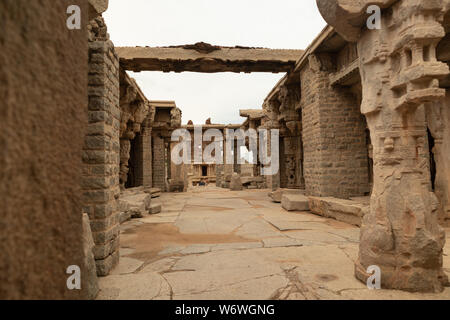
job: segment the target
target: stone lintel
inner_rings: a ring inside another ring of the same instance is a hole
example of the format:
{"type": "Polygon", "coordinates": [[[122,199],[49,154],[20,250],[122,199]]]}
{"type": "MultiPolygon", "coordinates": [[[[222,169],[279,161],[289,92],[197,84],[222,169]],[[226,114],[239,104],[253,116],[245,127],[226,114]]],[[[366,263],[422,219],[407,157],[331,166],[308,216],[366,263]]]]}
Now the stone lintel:
{"type": "Polygon", "coordinates": [[[261,109],[243,109],[241,110],[240,111],[240,116],[243,117],[247,118],[250,120],[256,120],[260,119],[264,117],[264,111],[261,109]]]}
{"type": "Polygon", "coordinates": [[[144,71],[183,72],[187,71],[207,73],[226,72],[244,73],[257,72],[268,72],[275,73],[291,71],[294,67],[296,62],[303,54],[303,50],[270,49],[262,48],[232,47],[225,47],[213,46],[206,44],[191,45],[172,47],[117,47],[116,51],[120,58],[121,65],[124,69],[137,72],[144,71]]]}

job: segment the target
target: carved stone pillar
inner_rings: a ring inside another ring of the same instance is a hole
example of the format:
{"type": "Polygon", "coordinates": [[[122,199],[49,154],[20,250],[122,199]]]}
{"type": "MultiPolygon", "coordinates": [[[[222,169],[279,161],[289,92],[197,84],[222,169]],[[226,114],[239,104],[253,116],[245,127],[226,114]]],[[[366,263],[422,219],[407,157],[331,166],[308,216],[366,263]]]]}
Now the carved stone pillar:
{"type": "Polygon", "coordinates": [[[280,152],[280,169],[282,170],[280,173],[280,186],[282,187],[296,189],[301,188],[301,182],[303,179],[303,175],[301,161],[302,154],[301,147],[301,136],[300,131],[301,123],[300,116],[296,109],[300,102],[300,83],[296,85],[286,86],[281,87],[278,97],[280,104],[278,121],[281,123],[283,128],[282,135],[280,150],[282,150],[282,155],[280,152]]]}
{"type": "MultiPolygon", "coordinates": [[[[271,149],[271,141],[272,139],[271,134],[271,130],[281,128],[278,120],[279,114],[279,102],[276,100],[266,101],[266,102],[263,106],[263,108],[265,115],[261,128],[268,130],[267,134],[265,138],[265,144],[267,147],[267,151],[270,159],[271,153],[270,155],[271,149]]],[[[266,182],[269,189],[276,190],[280,187],[280,170],[275,174],[266,176],[266,182]]],[[[270,165],[264,165],[269,167],[270,165]]],[[[282,160],[280,158],[280,163],[282,160]]]]}
{"type": "Polygon", "coordinates": [[[437,61],[435,51],[436,45],[445,34],[439,22],[441,8],[428,6],[426,12],[417,1],[399,1],[391,8],[391,14],[384,17],[381,30],[366,30],[358,42],[363,92],[362,113],[366,115],[373,146],[374,168],[374,184],[370,212],[364,217],[361,233],[359,258],[356,264],[356,277],[365,282],[369,275],[365,272],[369,266],[375,265],[381,268],[381,280],[383,288],[398,289],[411,291],[434,292],[441,291],[448,280],[442,269],[442,256],[445,239],[445,233],[438,223],[439,202],[431,188],[429,168],[429,154],[424,104],[442,99],[446,91],[439,88],[438,79],[448,74],[447,65],[437,61]],[[424,17],[434,15],[432,19],[424,17]]]}

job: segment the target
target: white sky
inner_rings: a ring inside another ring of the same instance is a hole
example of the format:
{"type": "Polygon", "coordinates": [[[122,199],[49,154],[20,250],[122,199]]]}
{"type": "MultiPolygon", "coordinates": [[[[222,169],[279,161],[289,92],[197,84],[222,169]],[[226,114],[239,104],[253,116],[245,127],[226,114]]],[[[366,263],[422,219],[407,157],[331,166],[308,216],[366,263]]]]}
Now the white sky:
{"type": "MultiPolygon", "coordinates": [[[[315,0],[110,0],[109,9],[104,15],[112,40],[116,46],[162,46],[192,44],[203,41],[214,45],[231,46],[243,46],[292,49],[305,49],[326,25],[318,11],[315,0]]],[[[255,73],[249,74],[221,73],[213,74],[195,73],[129,72],[135,78],[149,100],[175,100],[178,106],[183,112],[183,124],[192,119],[196,124],[203,124],[207,118],[211,117],[213,123],[242,123],[244,119],[239,117],[239,109],[248,108],[260,108],[264,99],[277,82],[284,74],[255,73]]]]}

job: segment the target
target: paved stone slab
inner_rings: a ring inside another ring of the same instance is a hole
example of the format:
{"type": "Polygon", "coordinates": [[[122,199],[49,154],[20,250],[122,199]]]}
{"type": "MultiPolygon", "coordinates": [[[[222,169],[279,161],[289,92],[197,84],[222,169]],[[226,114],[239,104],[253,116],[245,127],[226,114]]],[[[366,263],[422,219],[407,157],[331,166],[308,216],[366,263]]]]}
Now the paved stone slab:
{"type": "Polygon", "coordinates": [[[143,261],[127,257],[121,257],[119,261],[119,263],[116,267],[110,274],[113,275],[129,274],[134,272],[138,269],[143,266],[144,262],[143,261]]]}
{"type": "Polygon", "coordinates": [[[111,275],[104,278],[100,278],[100,284],[101,290],[97,299],[100,300],[152,300],[161,295],[169,296],[170,288],[161,275],[150,272],[145,273],[121,275],[111,275]]]}
{"type": "MultiPolygon", "coordinates": [[[[207,188],[205,194],[161,194],[163,208],[183,209],[177,212],[167,212],[125,222],[121,227],[122,260],[113,275],[100,279],[100,299],[208,299],[279,299],[283,300],[354,299],[450,299],[450,290],[446,289],[442,294],[425,295],[387,290],[371,291],[354,277],[354,264],[358,257],[359,237],[360,229],[353,225],[305,212],[286,212],[280,205],[270,202],[267,196],[268,190],[232,192],[227,190],[214,190],[207,188]],[[151,239],[167,239],[160,247],[148,248],[140,237],[151,239]],[[142,234],[134,230],[148,227],[150,234],[142,234]],[[268,202],[277,207],[266,207],[268,202]],[[168,226],[156,224],[164,221],[168,226]],[[168,229],[175,233],[169,236],[168,229]],[[264,205],[258,206],[260,200],[264,205]]],[[[448,242],[444,248],[444,269],[450,276],[450,230],[446,229],[448,242]]]]}

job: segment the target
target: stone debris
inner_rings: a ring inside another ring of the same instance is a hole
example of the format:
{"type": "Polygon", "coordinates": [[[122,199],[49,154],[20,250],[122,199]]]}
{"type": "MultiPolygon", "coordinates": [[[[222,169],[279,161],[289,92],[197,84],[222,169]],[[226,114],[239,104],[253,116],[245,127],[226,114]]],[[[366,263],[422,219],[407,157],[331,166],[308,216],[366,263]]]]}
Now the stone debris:
{"type": "Polygon", "coordinates": [[[121,212],[120,217],[121,222],[127,221],[131,218],[142,218],[150,213],[152,198],[150,194],[146,193],[134,193],[130,194],[123,194],[119,201],[121,210],[125,209],[126,210],[121,212]]]}
{"type": "Polygon", "coordinates": [[[162,210],[162,205],[160,201],[161,200],[153,200],[150,206],[149,213],[152,214],[157,214],[161,212],[162,210]]]}

